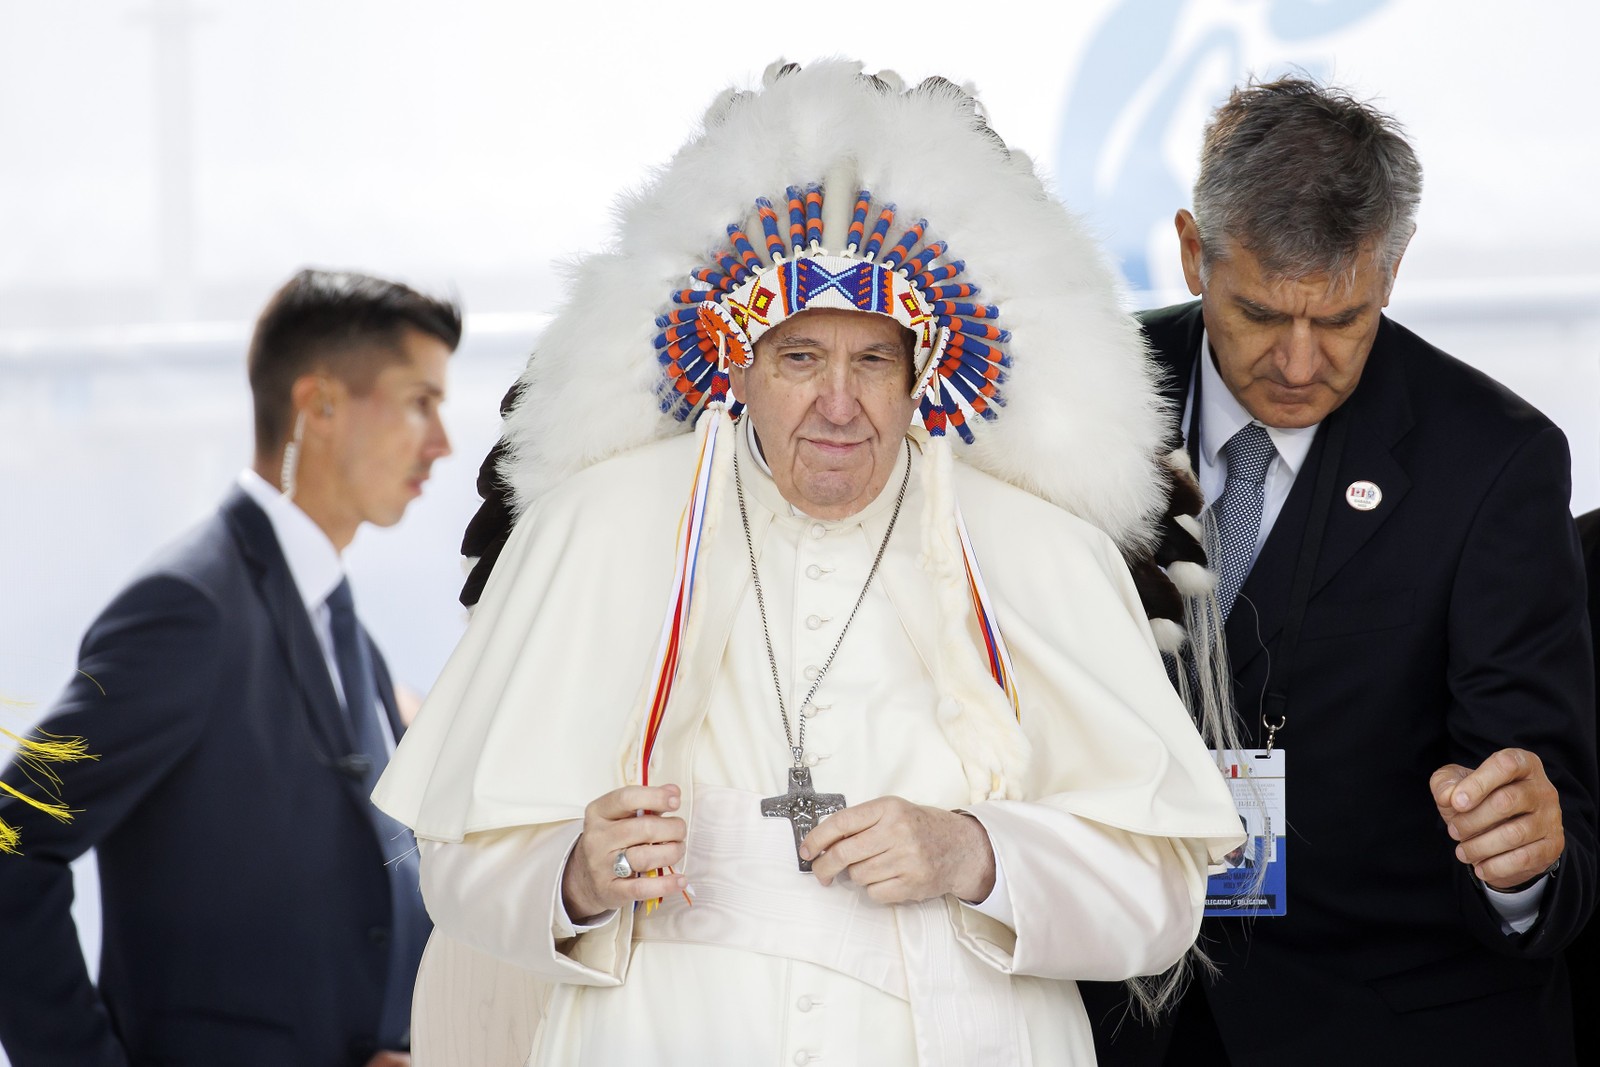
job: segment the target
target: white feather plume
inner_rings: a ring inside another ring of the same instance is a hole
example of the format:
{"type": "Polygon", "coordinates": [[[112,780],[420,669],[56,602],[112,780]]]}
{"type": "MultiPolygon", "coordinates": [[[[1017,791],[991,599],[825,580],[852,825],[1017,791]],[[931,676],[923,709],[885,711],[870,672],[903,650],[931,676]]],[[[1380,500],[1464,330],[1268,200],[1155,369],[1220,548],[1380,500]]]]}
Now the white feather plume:
{"type": "MultiPolygon", "coordinates": [[[[982,290],[980,301],[999,305],[1012,359],[998,420],[974,420],[975,446],[956,445],[958,458],[1101,526],[1127,552],[1148,546],[1165,493],[1155,462],[1167,432],[1167,415],[1137,328],[1118,308],[1113,271],[1081,225],[1046,190],[1025,155],[1008,151],[983,129],[974,99],[952,85],[898,91],[898,77],[884,78],[887,90],[860,76],[860,64],[829,60],[781,76],[774,64],[761,91],[723,93],[708,112],[702,129],[643,190],[622,198],[615,248],[580,261],[572,275],[568,298],[541,338],[523,378],[526,387],[505,428],[510,450],[501,469],[519,509],[581,468],[688,428],[658,409],[654,319],[712,253],[727,247],[726,226],[753,223],[753,201],[849,169],[879,203],[894,202],[900,223],[926,217],[929,239],[944,240],[982,290]]],[[[853,189],[825,189],[827,197],[856,195],[853,189]]],[[[823,246],[837,248],[840,234],[826,234],[823,246]]]]}

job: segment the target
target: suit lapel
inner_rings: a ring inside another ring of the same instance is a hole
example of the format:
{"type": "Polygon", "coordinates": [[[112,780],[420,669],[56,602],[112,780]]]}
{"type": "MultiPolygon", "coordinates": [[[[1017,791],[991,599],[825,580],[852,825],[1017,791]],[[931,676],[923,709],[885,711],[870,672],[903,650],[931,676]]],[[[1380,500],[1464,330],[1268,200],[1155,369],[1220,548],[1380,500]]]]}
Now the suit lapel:
{"type": "Polygon", "coordinates": [[[1384,317],[1357,391],[1346,405],[1349,430],[1323,546],[1319,558],[1313,595],[1322,589],[1394,513],[1410,490],[1411,478],[1396,457],[1393,450],[1411,428],[1414,420],[1403,364],[1404,353],[1394,341],[1394,327],[1384,317]],[[1360,511],[1346,504],[1345,492],[1352,483],[1365,479],[1380,487],[1382,498],[1376,509],[1360,511]]]}
{"type": "Polygon", "coordinates": [[[402,720],[396,700],[394,684],[383,657],[363,625],[361,632],[368,648],[375,675],[378,692],[378,698],[391,728],[392,736],[398,744],[405,731],[405,725],[402,720]]]}
{"type": "Polygon", "coordinates": [[[254,573],[256,585],[275,632],[293,684],[304,698],[309,724],[330,764],[341,754],[352,752],[354,745],[319,644],[304,605],[266,514],[241,490],[235,489],[223,506],[223,513],[254,573]]]}
{"type": "Polygon", "coordinates": [[[1313,600],[1395,511],[1408,492],[1412,481],[1392,453],[1395,445],[1411,427],[1413,420],[1408,391],[1390,323],[1384,318],[1359,385],[1348,401],[1324,421],[1311,451],[1231,613],[1225,630],[1234,670],[1246,668],[1282,630],[1287,614],[1289,597],[1322,464],[1328,460],[1325,448],[1329,429],[1339,420],[1347,424],[1345,445],[1338,466],[1311,591],[1313,600]],[[1382,500],[1374,510],[1360,511],[1345,504],[1345,492],[1354,481],[1371,481],[1381,489],[1382,500]]]}
{"type": "Polygon", "coordinates": [[[1204,326],[1199,302],[1176,309],[1168,309],[1145,316],[1144,325],[1147,335],[1154,346],[1158,364],[1164,372],[1160,390],[1175,411],[1174,431],[1181,433],[1181,420],[1188,397],[1204,326]]]}

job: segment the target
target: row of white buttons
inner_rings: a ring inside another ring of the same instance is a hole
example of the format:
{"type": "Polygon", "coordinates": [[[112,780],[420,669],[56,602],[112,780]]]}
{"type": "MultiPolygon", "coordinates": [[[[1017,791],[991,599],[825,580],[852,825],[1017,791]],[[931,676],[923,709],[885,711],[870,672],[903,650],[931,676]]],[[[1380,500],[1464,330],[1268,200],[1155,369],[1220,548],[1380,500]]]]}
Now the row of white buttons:
{"type": "MultiPolygon", "coordinates": [[[[820,1008],[823,1004],[823,1000],[809,995],[802,995],[796,1002],[796,1009],[803,1013],[809,1012],[814,1008],[820,1008]]],[[[821,1053],[804,1050],[796,1051],[792,1061],[802,1067],[822,1058],[821,1053]]]]}
{"type": "MultiPolygon", "coordinates": [[[[831,702],[815,702],[806,708],[804,713],[808,717],[815,715],[817,711],[829,709],[833,706],[831,702]]],[[[808,665],[803,671],[804,677],[809,681],[815,681],[820,673],[820,668],[815,665],[808,665]]],[[[808,619],[808,627],[812,621],[808,619]]],[[[811,619],[817,619],[813,615],[811,619]]],[[[817,628],[812,625],[812,629],[817,628]]]]}

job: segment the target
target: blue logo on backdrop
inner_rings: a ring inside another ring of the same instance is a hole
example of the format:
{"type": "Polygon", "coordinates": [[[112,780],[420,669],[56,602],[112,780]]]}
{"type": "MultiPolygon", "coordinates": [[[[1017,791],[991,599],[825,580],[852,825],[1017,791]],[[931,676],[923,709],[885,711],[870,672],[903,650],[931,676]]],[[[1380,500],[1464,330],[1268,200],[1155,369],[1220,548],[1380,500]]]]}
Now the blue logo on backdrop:
{"type": "Polygon", "coordinates": [[[1183,177],[1168,161],[1168,141],[1177,122],[1199,121],[1184,107],[1200,96],[1208,111],[1228,89],[1252,72],[1245,57],[1250,40],[1263,35],[1272,46],[1273,62],[1253,69],[1264,78],[1292,69],[1326,77],[1326,65],[1313,58],[1315,39],[1348,28],[1393,0],[1228,0],[1122,0],[1091,39],[1069,91],[1055,171],[1062,196],[1072,210],[1084,214],[1107,241],[1132,289],[1153,288],[1149,248],[1158,227],[1169,232],[1175,210],[1189,205],[1190,193],[1183,177]],[[1191,27],[1181,42],[1177,40],[1180,28],[1191,27]]]}

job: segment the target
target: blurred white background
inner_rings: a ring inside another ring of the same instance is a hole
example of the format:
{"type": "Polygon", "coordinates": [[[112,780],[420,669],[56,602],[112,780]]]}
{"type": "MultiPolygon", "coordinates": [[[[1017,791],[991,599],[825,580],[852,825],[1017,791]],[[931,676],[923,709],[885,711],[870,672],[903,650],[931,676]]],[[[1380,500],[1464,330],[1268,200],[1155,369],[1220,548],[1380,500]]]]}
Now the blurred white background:
{"type": "Polygon", "coordinates": [[[363,612],[401,682],[425,692],[462,628],[456,546],[475,505],[474,472],[497,432],[496,406],[560,297],[560,262],[608,240],[611,200],[672,154],[719,89],[754,83],[770,59],[847,55],[916,78],[936,73],[976,84],[1000,135],[1032,155],[1123,264],[1130,308],[1184,299],[1170,219],[1187,202],[1202,119],[1235,81],[1297,67],[1349,86],[1404,120],[1427,171],[1421,221],[1389,310],[1396,319],[1512,386],[1564,426],[1573,447],[1576,511],[1600,505],[1600,266],[1600,215],[1591,208],[1600,171],[1600,125],[1592,119],[1592,42],[1600,38],[1600,6],[1577,0],[1518,5],[1419,0],[1088,0],[1074,5],[1003,2],[723,8],[616,0],[604,5],[478,0],[87,0],[50,4],[0,0],[0,695],[35,707],[0,711],[13,730],[46,708],[71,670],[80,633],[118,586],[156,547],[210,511],[249,455],[251,435],[242,357],[252,318],[270,292],[301,265],[356,268],[459,295],[469,315],[445,416],[457,448],[399,528],[362,533],[348,557],[363,612]]]}

